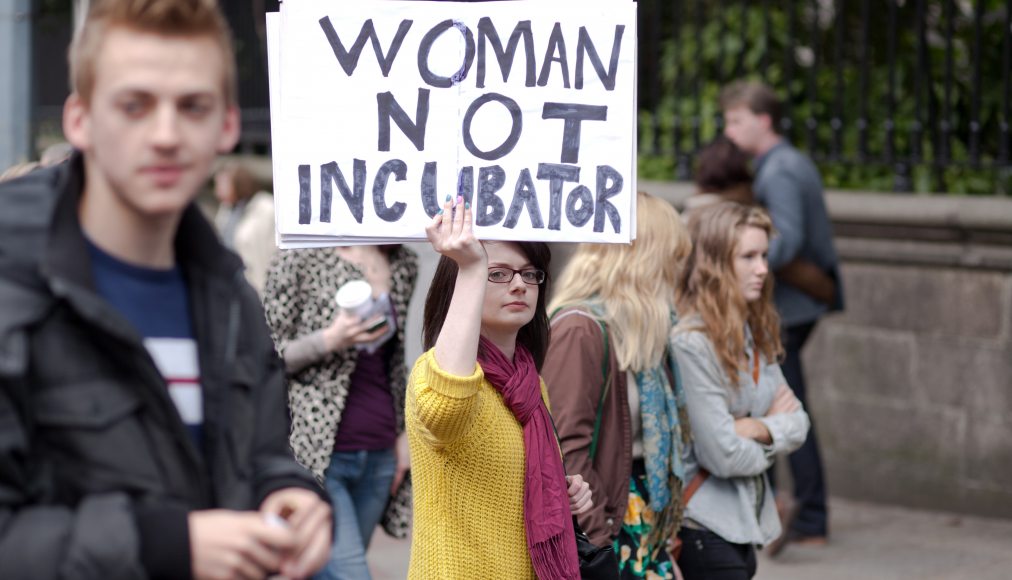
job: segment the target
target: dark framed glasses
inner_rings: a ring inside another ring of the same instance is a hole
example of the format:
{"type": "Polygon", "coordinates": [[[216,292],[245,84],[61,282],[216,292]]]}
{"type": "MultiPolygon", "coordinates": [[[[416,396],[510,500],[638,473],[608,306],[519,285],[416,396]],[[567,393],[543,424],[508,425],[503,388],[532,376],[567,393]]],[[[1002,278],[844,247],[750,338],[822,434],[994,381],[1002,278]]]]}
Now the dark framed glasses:
{"type": "Polygon", "coordinates": [[[488,281],[495,283],[507,283],[511,282],[515,274],[520,274],[521,280],[525,283],[531,285],[538,285],[543,284],[546,278],[546,272],[536,269],[516,270],[500,267],[496,267],[488,269],[488,281]]]}

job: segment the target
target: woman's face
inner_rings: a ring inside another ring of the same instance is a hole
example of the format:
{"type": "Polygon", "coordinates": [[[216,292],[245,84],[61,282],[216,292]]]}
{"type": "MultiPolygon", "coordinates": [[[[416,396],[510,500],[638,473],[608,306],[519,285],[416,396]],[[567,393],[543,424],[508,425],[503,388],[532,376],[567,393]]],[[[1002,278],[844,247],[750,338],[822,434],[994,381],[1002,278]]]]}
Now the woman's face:
{"type": "MultiPolygon", "coordinates": [[[[482,328],[502,333],[514,333],[531,321],[534,317],[540,289],[539,285],[523,282],[521,273],[515,273],[509,282],[501,283],[487,281],[482,314],[482,328]]],[[[533,266],[517,244],[507,242],[485,242],[484,246],[488,256],[489,273],[497,269],[507,269],[521,271],[535,270],[533,266]]]]}
{"type": "Polygon", "coordinates": [[[734,271],[737,279],[739,289],[746,302],[753,302],[761,297],[764,283],[768,273],[767,253],[769,244],[766,232],[760,228],[748,226],[742,229],[738,237],[733,258],[734,271]]]}

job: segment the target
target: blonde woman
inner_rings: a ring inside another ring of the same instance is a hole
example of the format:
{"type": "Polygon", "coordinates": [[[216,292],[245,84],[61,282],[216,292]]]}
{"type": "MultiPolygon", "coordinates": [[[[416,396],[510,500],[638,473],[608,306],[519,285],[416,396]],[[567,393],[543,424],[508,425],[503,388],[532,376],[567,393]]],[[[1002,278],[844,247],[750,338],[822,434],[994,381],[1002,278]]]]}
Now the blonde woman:
{"type": "Polygon", "coordinates": [[[688,439],[683,400],[668,350],[668,338],[675,320],[674,298],[680,267],[690,250],[690,240],[675,209],[665,201],[640,192],[637,207],[637,238],[631,245],[587,244],[580,246],[562,274],[550,311],[554,312],[551,339],[543,371],[569,472],[583,474],[598,499],[592,509],[578,520],[596,545],[614,544],[622,578],[652,577],[671,578],[676,574],[667,543],[676,533],[680,515],[680,497],[684,472],[681,453],[688,439]]]}
{"type": "Polygon", "coordinates": [[[694,437],[686,463],[686,475],[702,482],[686,507],[684,524],[679,534],[683,547],[679,565],[685,579],[745,580],[753,576],[756,569],[755,546],[765,546],[780,534],[780,524],[766,472],[775,454],[793,451],[803,443],[810,424],[808,416],[786,383],[777,361],[783,351],[779,337],[779,319],[772,302],[772,282],[766,262],[772,223],[763,209],[731,202],[722,202],[694,211],[688,226],[695,246],[682,275],[677,306],[684,317],[672,333],[672,348],[680,368],[694,437]]]}

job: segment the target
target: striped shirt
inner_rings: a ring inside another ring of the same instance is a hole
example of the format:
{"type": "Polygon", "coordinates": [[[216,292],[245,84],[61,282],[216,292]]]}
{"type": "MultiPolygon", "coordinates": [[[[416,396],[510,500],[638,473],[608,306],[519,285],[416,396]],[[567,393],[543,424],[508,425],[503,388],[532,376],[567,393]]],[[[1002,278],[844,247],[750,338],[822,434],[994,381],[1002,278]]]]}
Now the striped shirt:
{"type": "Polygon", "coordinates": [[[193,437],[198,449],[202,448],[203,405],[197,344],[192,328],[186,282],[178,265],[164,270],[141,267],[126,263],[108,254],[89,242],[89,248],[96,291],[131,323],[144,340],[144,344],[167,384],[170,396],[180,417],[193,437]]]}

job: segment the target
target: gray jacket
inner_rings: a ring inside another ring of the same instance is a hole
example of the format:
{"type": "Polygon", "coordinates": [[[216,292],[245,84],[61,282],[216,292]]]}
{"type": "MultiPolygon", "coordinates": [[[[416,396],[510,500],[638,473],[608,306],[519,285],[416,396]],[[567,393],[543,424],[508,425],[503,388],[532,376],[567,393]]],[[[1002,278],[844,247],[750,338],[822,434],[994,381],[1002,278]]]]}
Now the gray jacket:
{"type": "MultiPolygon", "coordinates": [[[[786,382],[776,361],[761,359],[758,386],[754,383],[750,372],[740,371],[737,387],[729,385],[708,337],[699,328],[701,321],[697,315],[685,318],[672,332],[671,345],[681,373],[694,440],[686,459],[686,477],[692,479],[701,465],[711,473],[686,506],[685,517],[732,543],[766,545],[780,534],[781,528],[766,473],[776,453],[789,453],[802,445],[809,428],[809,419],[803,407],[794,413],[764,417],[778,387],[786,382]],[[755,417],[766,425],[772,436],[772,445],[763,445],[751,439],[742,438],[735,433],[734,420],[743,417],[755,417]]],[[[750,369],[755,355],[750,333],[745,340],[750,369]]]]}
{"type": "MultiPolygon", "coordinates": [[[[775,272],[796,258],[801,258],[816,265],[836,279],[838,291],[834,310],[842,309],[842,294],[838,272],[838,259],[833,242],[832,227],[826,207],[820,175],[812,160],[783,140],[769,151],[757,159],[754,192],[756,200],[768,210],[777,233],[770,242],[769,257],[770,270],[775,272]]],[[[814,322],[829,308],[797,288],[778,280],[774,290],[774,300],[785,327],[814,322]]]]}

